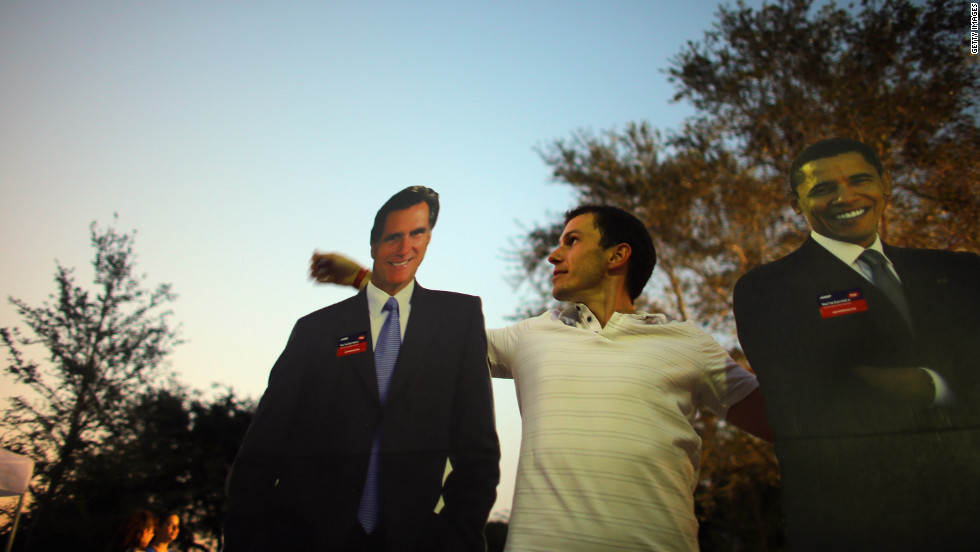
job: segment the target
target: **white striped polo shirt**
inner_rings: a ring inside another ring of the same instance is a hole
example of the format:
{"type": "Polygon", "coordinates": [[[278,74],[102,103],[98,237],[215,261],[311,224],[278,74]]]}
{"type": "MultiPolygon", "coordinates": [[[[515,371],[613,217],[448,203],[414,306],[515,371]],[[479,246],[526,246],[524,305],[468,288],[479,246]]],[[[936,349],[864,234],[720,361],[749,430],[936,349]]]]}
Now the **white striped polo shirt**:
{"type": "Polygon", "coordinates": [[[514,378],[522,417],[522,442],[507,547],[508,552],[543,551],[698,551],[696,521],[692,495],[698,480],[701,441],[693,426],[699,402],[721,416],[758,386],[755,376],[734,362],[718,343],[694,323],[670,321],[662,314],[615,314],[603,328],[584,304],[568,315],[552,311],[505,328],[488,331],[489,356],[494,377],[514,378]]]}

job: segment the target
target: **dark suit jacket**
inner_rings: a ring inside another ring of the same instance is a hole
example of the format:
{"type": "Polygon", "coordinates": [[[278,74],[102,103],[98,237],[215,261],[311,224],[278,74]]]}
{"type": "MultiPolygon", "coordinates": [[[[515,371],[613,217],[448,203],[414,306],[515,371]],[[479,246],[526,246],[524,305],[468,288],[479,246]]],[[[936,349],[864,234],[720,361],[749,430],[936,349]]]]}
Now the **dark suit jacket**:
{"type": "Polygon", "coordinates": [[[305,316],[296,323],[285,349],[271,371],[268,385],[243,442],[228,481],[228,513],[225,527],[226,551],[255,550],[345,550],[356,519],[374,435],[381,428],[382,517],[389,551],[484,550],[482,530],[495,499],[499,473],[499,446],[495,428],[483,317],[479,297],[427,290],[416,284],[410,315],[384,409],[379,402],[366,294],[363,290],[354,297],[305,316]],[[338,343],[342,337],[365,335],[365,351],[338,357],[338,343]],[[452,474],[442,484],[447,456],[453,465],[452,474]],[[432,513],[441,495],[445,504],[439,515],[432,513]]]}
{"type": "Polygon", "coordinates": [[[883,246],[901,279],[913,318],[913,332],[885,296],[860,275],[810,238],[795,253],[746,273],[735,286],[734,307],[740,343],[760,381],[780,463],[788,538],[793,550],[946,550],[975,549],[980,533],[980,366],[980,257],[970,254],[883,246]],[[956,394],[956,402],[948,407],[902,400],[863,381],[854,370],[861,365],[879,367],[927,367],[940,374],[956,394]],[[850,296],[837,312],[831,302],[850,296]]]}

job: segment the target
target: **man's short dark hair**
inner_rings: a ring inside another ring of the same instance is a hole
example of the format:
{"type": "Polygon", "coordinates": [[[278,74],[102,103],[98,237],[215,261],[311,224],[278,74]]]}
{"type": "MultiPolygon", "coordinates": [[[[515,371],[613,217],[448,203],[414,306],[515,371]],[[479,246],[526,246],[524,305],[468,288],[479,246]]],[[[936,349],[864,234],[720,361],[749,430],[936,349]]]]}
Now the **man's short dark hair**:
{"type": "Polygon", "coordinates": [[[883,167],[877,152],[869,146],[857,140],[840,137],[836,137],[822,140],[810,145],[797,156],[790,168],[789,181],[791,194],[797,196],[797,187],[806,179],[801,169],[805,164],[815,160],[840,155],[845,153],[856,152],[861,154],[867,162],[877,170],[879,176],[883,175],[883,167]]]}
{"type": "Polygon", "coordinates": [[[564,222],[566,226],[571,219],[584,214],[592,213],[594,225],[600,233],[600,247],[607,248],[623,243],[628,244],[632,250],[627,267],[627,289],[633,301],[639,296],[651,276],[656,263],[656,251],[650,234],[645,225],[633,215],[617,207],[606,205],[586,204],[565,212],[564,222]]]}
{"type": "Polygon", "coordinates": [[[370,244],[375,244],[381,239],[387,217],[392,212],[409,208],[424,201],[429,207],[429,230],[434,228],[438,216],[439,208],[438,193],[431,189],[423,186],[411,186],[398,192],[386,201],[379,210],[376,215],[370,236],[370,244]]]}

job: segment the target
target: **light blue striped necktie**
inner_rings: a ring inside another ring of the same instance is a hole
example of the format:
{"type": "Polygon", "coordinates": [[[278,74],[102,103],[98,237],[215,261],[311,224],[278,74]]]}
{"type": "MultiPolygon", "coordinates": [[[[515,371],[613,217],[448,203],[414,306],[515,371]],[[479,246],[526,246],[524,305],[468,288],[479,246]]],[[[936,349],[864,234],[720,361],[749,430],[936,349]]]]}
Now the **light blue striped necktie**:
{"type": "MultiPolygon", "coordinates": [[[[400,348],[401,338],[398,301],[393,297],[389,297],[383,309],[390,312],[383,325],[374,352],[379,394],[381,405],[385,406],[390,381],[400,348]]],[[[380,513],[380,427],[374,437],[367,475],[357,515],[357,519],[368,534],[372,533],[379,523],[380,513]]]]}

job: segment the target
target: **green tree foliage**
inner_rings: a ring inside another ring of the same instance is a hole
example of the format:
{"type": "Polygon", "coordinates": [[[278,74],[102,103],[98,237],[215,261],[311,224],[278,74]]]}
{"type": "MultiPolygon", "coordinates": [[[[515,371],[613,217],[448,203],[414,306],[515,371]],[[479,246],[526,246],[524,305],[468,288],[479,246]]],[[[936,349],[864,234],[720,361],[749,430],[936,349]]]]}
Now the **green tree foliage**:
{"type": "Polygon", "coordinates": [[[150,389],[143,393],[127,413],[127,431],[108,437],[78,458],[71,482],[65,484],[63,493],[49,504],[45,519],[30,540],[30,550],[72,549],[81,551],[101,552],[120,519],[135,509],[175,513],[180,517],[182,526],[177,545],[181,549],[220,549],[222,541],[221,529],[225,507],[224,484],[227,473],[252,417],[253,402],[239,398],[227,388],[208,401],[197,394],[175,386],[168,389],[150,389]]]}
{"type": "Polygon", "coordinates": [[[63,512],[58,518],[74,520],[71,524],[61,523],[58,528],[66,540],[90,534],[98,543],[101,531],[112,530],[112,520],[138,508],[149,508],[157,512],[177,513],[183,522],[177,545],[183,550],[197,543],[208,549],[220,549],[225,505],[224,485],[227,473],[252,417],[253,403],[237,398],[231,390],[224,390],[211,401],[179,388],[150,390],[143,395],[129,413],[129,431],[107,440],[96,455],[82,463],[73,489],[74,499],[59,504],[63,512]]]}
{"type": "Polygon", "coordinates": [[[175,505],[183,505],[188,508],[187,525],[194,528],[196,533],[217,543],[219,550],[223,542],[222,531],[226,506],[225,483],[229,469],[233,462],[250,423],[256,405],[252,400],[236,397],[230,389],[210,402],[196,400],[190,406],[193,423],[189,440],[182,443],[178,453],[184,457],[190,477],[190,488],[181,500],[171,501],[175,505]]]}
{"type": "MultiPolygon", "coordinates": [[[[866,1],[846,6],[808,0],[781,0],[755,9],[742,4],[720,8],[714,24],[701,41],[688,42],[673,59],[667,77],[677,85],[676,101],[690,101],[698,112],[678,131],[662,134],[643,122],[627,124],[625,130],[581,131],[538,150],[556,182],[575,188],[578,201],[615,204],[637,215],[649,228],[658,252],[658,267],[637,307],[656,309],[678,318],[698,320],[726,345],[736,346],[729,296],[737,278],[753,267],[785,255],[803,242],[807,224],[788,207],[788,170],[793,159],[806,145],[831,136],[855,137],[877,149],[894,182],[894,195],[882,225],[883,238],[896,245],[980,251],[980,93],[980,61],[968,52],[964,29],[969,16],[967,3],[941,0],[922,3],[905,0],[866,1]]],[[[696,494],[702,545],[707,550],[779,550],[783,543],[779,523],[778,478],[772,449],[704,415],[698,426],[705,440],[702,481],[696,494]]],[[[535,298],[519,315],[537,312],[550,302],[547,255],[555,247],[562,223],[556,222],[530,228],[515,244],[513,284],[529,286],[535,298]]]]}
{"type": "MultiPolygon", "coordinates": [[[[856,12],[828,3],[816,10],[810,1],[792,0],[753,9],[743,5],[719,10],[717,21],[701,42],[689,42],[674,59],[668,77],[679,86],[675,99],[691,101],[699,113],[665,140],[645,123],[630,123],[624,131],[578,132],[569,140],[558,139],[539,151],[556,181],[576,188],[579,200],[617,204],[637,214],[649,226],[658,250],[658,271],[648,292],[654,307],[679,318],[695,318],[717,332],[730,333],[729,294],[737,277],[753,267],[786,254],[800,243],[807,226],[789,207],[787,173],[793,157],[808,144],[830,136],[852,136],[878,149],[896,187],[881,230],[886,240],[899,245],[980,251],[980,65],[964,46],[961,22],[968,20],[966,4],[936,0],[923,7],[901,0],[863,4],[856,12]]],[[[513,282],[529,284],[538,299],[527,310],[539,310],[548,297],[545,259],[561,230],[557,223],[531,228],[517,244],[513,282]]]]}
{"type": "MultiPolygon", "coordinates": [[[[580,202],[615,204],[638,216],[651,232],[657,251],[657,269],[638,307],[649,307],[681,319],[693,317],[715,329],[728,329],[729,295],[734,280],[748,263],[745,243],[761,242],[769,237],[769,229],[760,224],[757,199],[745,194],[743,188],[752,184],[755,179],[740,172],[736,156],[709,143],[690,143],[683,149],[671,147],[645,123],[631,123],[624,132],[609,131],[597,136],[588,132],[578,132],[571,141],[557,140],[540,153],[552,170],[555,180],[575,188],[580,202]]],[[[525,247],[515,252],[520,264],[514,282],[527,282],[544,297],[548,296],[550,269],[545,257],[555,246],[561,231],[561,221],[533,229],[524,238],[525,247]]]]}
{"type": "Polygon", "coordinates": [[[95,248],[93,290],[75,284],[74,270],[58,265],[55,276],[57,291],[40,307],[32,307],[17,299],[9,299],[33,335],[24,336],[18,328],[0,328],[0,337],[9,354],[7,373],[30,393],[12,397],[1,421],[4,427],[3,446],[31,455],[37,462],[33,487],[32,516],[34,525],[44,519],[46,509],[57,499],[62,501],[76,476],[79,460],[94,454],[103,440],[126,430],[129,412],[146,386],[168,377],[162,361],[178,341],[175,330],[169,326],[170,311],[164,308],[174,297],[166,283],[150,291],[142,288],[144,277],[135,275],[134,234],[121,234],[112,227],[101,229],[91,224],[91,245],[95,248]],[[39,348],[48,359],[44,364],[34,359],[39,348]]]}
{"type": "Polygon", "coordinates": [[[209,400],[176,384],[163,362],[179,340],[169,321],[171,314],[165,305],[175,298],[166,284],[149,291],[143,288],[144,277],[135,275],[134,233],[122,234],[111,228],[102,229],[93,224],[89,232],[95,252],[93,290],[76,285],[73,271],[58,264],[55,276],[57,291],[43,307],[31,307],[19,300],[11,299],[32,335],[26,336],[17,328],[0,329],[9,358],[7,374],[27,389],[23,395],[11,397],[2,418],[1,446],[32,456],[38,462],[22,527],[27,529],[15,541],[15,550],[103,550],[123,516],[137,508],[176,513],[182,518],[181,550],[205,543],[205,549],[220,547],[225,504],[224,487],[226,475],[252,417],[254,405],[226,389],[217,389],[209,400]]]}
{"type": "MultiPolygon", "coordinates": [[[[875,148],[895,179],[895,198],[883,229],[892,242],[921,247],[980,250],[980,166],[976,162],[980,148],[980,62],[968,52],[964,29],[969,17],[967,3],[950,0],[932,0],[926,4],[907,0],[863,1],[857,11],[829,3],[816,10],[811,0],[785,0],[754,11],[740,3],[737,8],[721,8],[716,23],[701,42],[687,44],[674,59],[669,78],[679,86],[675,99],[691,101],[700,113],[696,120],[701,130],[711,129],[714,138],[736,154],[742,168],[758,178],[760,189],[747,192],[768,199],[786,189],[786,176],[793,157],[811,142],[834,135],[855,138],[875,148]]],[[[778,249],[765,252],[767,257],[782,254],[778,249]]]]}

